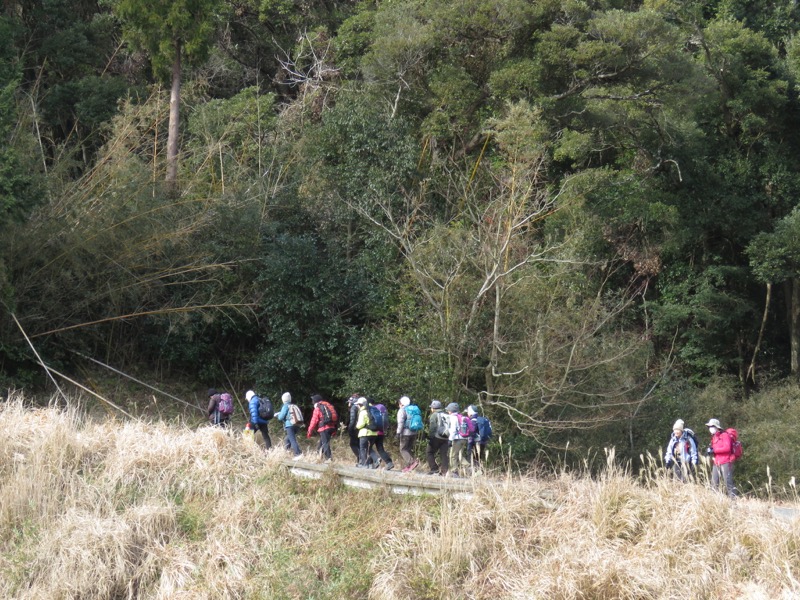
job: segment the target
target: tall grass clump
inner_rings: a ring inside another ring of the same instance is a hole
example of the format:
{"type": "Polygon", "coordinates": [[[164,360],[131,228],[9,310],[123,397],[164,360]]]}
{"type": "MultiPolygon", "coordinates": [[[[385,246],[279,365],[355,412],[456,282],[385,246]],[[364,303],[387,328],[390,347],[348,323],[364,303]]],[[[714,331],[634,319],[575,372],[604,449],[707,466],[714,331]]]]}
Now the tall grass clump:
{"type": "MultiPolygon", "coordinates": [[[[90,421],[77,409],[31,408],[18,395],[0,405],[0,597],[26,599],[216,598],[379,599],[543,599],[794,598],[800,595],[799,522],[775,518],[770,503],[753,499],[730,500],[699,485],[675,483],[654,472],[637,482],[609,456],[606,471],[595,477],[567,471],[541,478],[509,474],[504,480],[479,479],[469,500],[448,496],[406,496],[347,488],[331,473],[318,480],[297,479],[281,467],[282,450],[264,451],[233,432],[145,421],[90,421]]],[[[349,462],[348,448],[338,447],[339,459],[349,462]]]]}

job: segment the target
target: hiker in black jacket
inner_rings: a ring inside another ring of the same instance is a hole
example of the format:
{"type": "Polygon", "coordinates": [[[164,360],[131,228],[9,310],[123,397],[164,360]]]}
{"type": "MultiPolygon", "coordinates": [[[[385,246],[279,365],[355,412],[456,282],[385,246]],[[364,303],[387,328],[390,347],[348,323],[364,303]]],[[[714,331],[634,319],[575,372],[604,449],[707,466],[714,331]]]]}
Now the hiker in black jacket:
{"type": "Polygon", "coordinates": [[[349,418],[347,428],[350,443],[350,447],[356,459],[356,465],[359,461],[359,444],[358,431],[356,427],[358,416],[358,406],[356,403],[360,395],[356,393],[352,395],[348,400],[349,418]]]}

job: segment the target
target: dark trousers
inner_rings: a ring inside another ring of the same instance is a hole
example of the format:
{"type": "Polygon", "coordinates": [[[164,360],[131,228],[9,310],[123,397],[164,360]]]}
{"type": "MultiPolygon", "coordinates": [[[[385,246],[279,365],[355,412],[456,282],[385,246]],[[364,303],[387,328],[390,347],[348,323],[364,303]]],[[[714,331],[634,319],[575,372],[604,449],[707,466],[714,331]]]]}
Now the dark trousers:
{"type": "Polygon", "coordinates": [[[268,424],[257,424],[257,430],[261,432],[265,447],[268,450],[272,448],[272,444],[268,429],[268,424]]]}
{"type": "Polygon", "coordinates": [[[448,456],[449,446],[449,439],[429,438],[426,453],[426,458],[431,472],[437,471],[442,475],[446,474],[449,468],[449,460],[448,456]],[[438,453],[441,466],[437,465],[436,458],[438,453]]]}
{"type": "Polygon", "coordinates": [[[413,455],[414,444],[415,444],[417,438],[417,434],[410,435],[400,435],[400,446],[399,450],[406,467],[412,465],[415,459],[413,455]]]}
{"type": "Polygon", "coordinates": [[[370,456],[374,451],[375,440],[376,436],[363,436],[359,438],[359,464],[366,467],[370,461],[370,456]]]}
{"type": "Polygon", "coordinates": [[[300,455],[301,451],[296,437],[297,429],[297,425],[293,425],[285,429],[285,434],[286,436],[284,440],[283,447],[287,450],[291,449],[295,456],[300,455]]]}
{"type": "Polygon", "coordinates": [[[375,448],[387,467],[392,466],[393,462],[391,457],[385,449],[384,446],[384,435],[376,435],[375,438],[375,448]]]}
{"type": "Polygon", "coordinates": [[[335,430],[333,429],[326,429],[328,430],[319,431],[320,438],[318,447],[320,452],[325,458],[330,459],[332,458],[331,445],[331,438],[335,430]]]}
{"type": "Polygon", "coordinates": [[[359,438],[357,432],[349,434],[350,441],[349,445],[357,461],[360,461],[360,445],[359,438]]]}

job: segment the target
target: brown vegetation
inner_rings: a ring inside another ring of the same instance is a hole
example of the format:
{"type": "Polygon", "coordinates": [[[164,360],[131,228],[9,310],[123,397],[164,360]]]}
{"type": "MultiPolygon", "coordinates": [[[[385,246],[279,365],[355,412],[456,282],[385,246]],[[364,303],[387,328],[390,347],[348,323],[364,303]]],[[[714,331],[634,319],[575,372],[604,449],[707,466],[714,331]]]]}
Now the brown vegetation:
{"type": "MultiPolygon", "coordinates": [[[[676,484],[657,476],[637,482],[614,464],[612,452],[605,473],[596,479],[564,473],[541,479],[508,475],[492,485],[478,487],[472,500],[429,497],[406,497],[344,488],[333,478],[310,481],[294,478],[280,467],[281,451],[266,453],[234,433],[158,422],[90,422],[74,411],[28,408],[18,395],[0,406],[0,596],[8,598],[514,598],[576,599],[581,598],[796,598],[800,592],[800,522],[776,519],[768,502],[745,499],[733,502],[700,486],[676,484]],[[545,493],[554,500],[549,507],[539,499],[545,493]]],[[[337,447],[338,458],[349,457],[347,447],[337,447]]]]}

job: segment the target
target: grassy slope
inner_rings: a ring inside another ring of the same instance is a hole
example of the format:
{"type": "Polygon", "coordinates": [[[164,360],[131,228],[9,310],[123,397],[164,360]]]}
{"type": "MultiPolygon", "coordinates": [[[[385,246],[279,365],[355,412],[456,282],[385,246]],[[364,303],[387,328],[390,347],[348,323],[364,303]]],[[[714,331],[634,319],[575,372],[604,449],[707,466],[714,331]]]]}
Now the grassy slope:
{"type": "Polygon", "coordinates": [[[800,598],[800,523],[790,524],[772,518],[769,504],[755,500],[728,501],[697,486],[682,486],[656,478],[642,486],[612,467],[598,480],[562,475],[546,481],[514,478],[484,489],[472,501],[406,497],[344,488],[332,479],[313,481],[296,479],[278,466],[279,452],[267,455],[237,436],[206,428],[195,431],[164,423],[93,423],[70,412],[26,409],[19,397],[0,406],[0,598],[271,598],[550,598],[800,598]],[[557,494],[556,509],[547,509],[537,499],[542,488],[557,494]]]}

